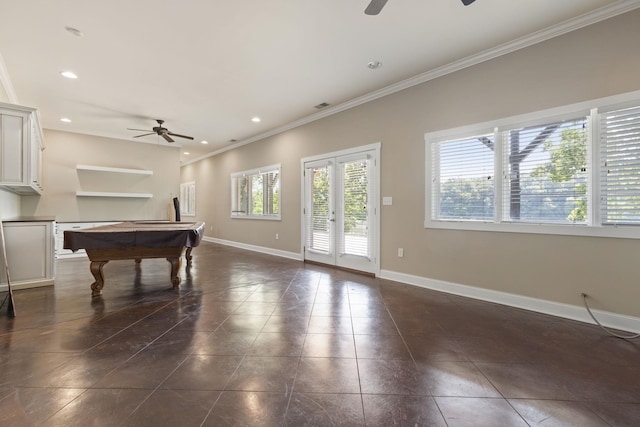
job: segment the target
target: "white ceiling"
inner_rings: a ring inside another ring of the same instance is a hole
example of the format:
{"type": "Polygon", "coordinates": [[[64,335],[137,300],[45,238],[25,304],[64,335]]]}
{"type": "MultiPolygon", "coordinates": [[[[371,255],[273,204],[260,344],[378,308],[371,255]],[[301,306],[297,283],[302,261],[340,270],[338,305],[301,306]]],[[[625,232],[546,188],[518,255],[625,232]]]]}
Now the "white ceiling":
{"type": "Polygon", "coordinates": [[[176,133],[195,136],[195,142],[175,138],[182,151],[190,151],[190,156],[181,155],[182,162],[231,145],[231,139],[243,143],[351,105],[417,82],[450,64],[464,64],[515,40],[537,40],[533,33],[547,37],[559,29],[575,28],[640,6],[640,0],[478,0],[467,8],[458,0],[390,0],[378,16],[367,16],[363,12],[369,0],[259,0],[232,1],[206,0],[161,1],[155,0],[0,0],[0,53],[5,65],[4,73],[0,62],[0,78],[11,101],[39,108],[44,128],[155,143],[163,140],[155,135],[133,139],[139,133],[126,128],[151,129],[155,119],[165,119],[165,127],[176,133]],[[80,76],[75,80],[64,79],[59,72],[70,69],[80,76]],[[81,30],[83,37],[74,36],[64,29],[68,26],[81,30]],[[382,61],[382,67],[373,71],[366,66],[371,61],[382,61]],[[332,105],[319,113],[313,106],[325,102],[332,105]],[[63,116],[72,119],[72,124],[59,122],[63,116]],[[250,122],[255,115],[263,120],[259,123],[250,122]]]}

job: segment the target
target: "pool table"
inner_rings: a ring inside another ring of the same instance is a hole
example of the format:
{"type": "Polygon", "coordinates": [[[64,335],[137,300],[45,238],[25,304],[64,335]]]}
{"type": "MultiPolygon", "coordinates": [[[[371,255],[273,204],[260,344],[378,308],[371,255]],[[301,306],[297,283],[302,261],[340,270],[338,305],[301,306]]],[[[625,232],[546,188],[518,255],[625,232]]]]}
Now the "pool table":
{"type": "Polygon", "coordinates": [[[132,259],[139,264],[144,258],[166,258],[171,265],[170,280],[174,288],[178,288],[181,280],[178,274],[181,263],[182,252],[186,247],[187,266],[191,265],[191,249],[199,245],[204,233],[204,222],[136,221],[132,221],[78,230],[65,230],[64,235],[64,248],[74,251],[85,249],[90,260],[90,270],[95,280],[91,287],[93,296],[101,296],[104,283],[103,266],[111,260],[125,260],[132,259]]]}

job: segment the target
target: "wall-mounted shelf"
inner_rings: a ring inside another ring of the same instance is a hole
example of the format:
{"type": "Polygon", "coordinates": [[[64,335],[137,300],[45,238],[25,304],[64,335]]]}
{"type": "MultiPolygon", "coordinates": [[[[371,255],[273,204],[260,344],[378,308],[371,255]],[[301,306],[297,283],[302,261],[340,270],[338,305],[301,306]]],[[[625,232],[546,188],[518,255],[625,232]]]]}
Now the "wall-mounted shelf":
{"type": "Polygon", "coordinates": [[[124,198],[152,198],[154,194],[148,193],[134,193],[112,192],[105,192],[77,191],[76,194],[77,197],[101,197],[124,198]]]}
{"type": "Polygon", "coordinates": [[[78,164],[76,167],[77,170],[100,171],[104,172],[123,173],[132,174],[153,175],[153,170],[135,169],[120,168],[112,167],[108,167],[89,165],[78,164]]]}

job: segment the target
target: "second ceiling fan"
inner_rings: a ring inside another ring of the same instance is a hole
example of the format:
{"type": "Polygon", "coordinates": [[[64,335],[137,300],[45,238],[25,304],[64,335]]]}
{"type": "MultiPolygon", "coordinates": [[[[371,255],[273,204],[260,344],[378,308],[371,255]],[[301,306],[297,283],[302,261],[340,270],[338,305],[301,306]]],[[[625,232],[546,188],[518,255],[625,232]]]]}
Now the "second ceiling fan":
{"type": "Polygon", "coordinates": [[[166,141],[171,143],[175,141],[171,137],[171,136],[193,140],[193,137],[174,133],[170,131],[166,128],[162,126],[164,122],[164,120],[157,119],[158,126],[153,127],[151,130],[135,129],[128,128],[128,130],[133,130],[137,131],[150,132],[140,135],[135,136],[132,138],[137,138],[149,135],[156,134],[159,136],[163,137],[166,141]]]}
{"type": "MultiPolygon", "coordinates": [[[[388,0],[372,0],[369,4],[365,10],[365,14],[370,15],[375,15],[379,14],[383,7],[384,7],[388,0]]],[[[466,6],[467,6],[474,2],[476,0],[462,0],[462,3],[466,6]]]]}

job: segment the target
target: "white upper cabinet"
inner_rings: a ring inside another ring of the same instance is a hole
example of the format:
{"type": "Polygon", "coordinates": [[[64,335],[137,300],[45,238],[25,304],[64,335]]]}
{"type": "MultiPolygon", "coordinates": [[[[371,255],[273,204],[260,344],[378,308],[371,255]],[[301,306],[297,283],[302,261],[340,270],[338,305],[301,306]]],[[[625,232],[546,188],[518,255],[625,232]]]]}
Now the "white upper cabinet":
{"type": "Polygon", "coordinates": [[[13,192],[26,195],[33,194],[41,194],[42,189],[41,177],[43,144],[42,139],[42,133],[36,109],[10,104],[0,103],[0,187],[13,192]]]}

